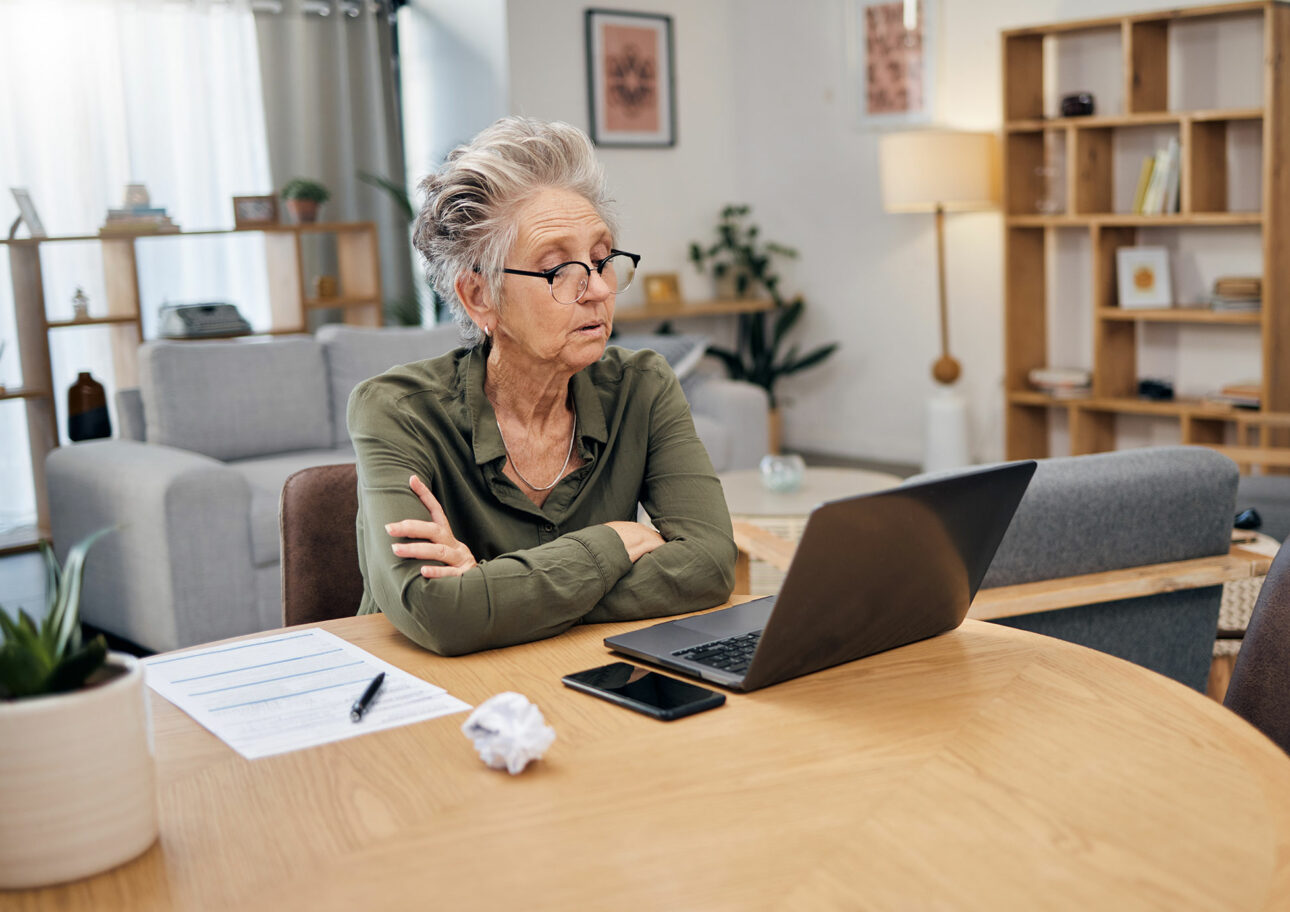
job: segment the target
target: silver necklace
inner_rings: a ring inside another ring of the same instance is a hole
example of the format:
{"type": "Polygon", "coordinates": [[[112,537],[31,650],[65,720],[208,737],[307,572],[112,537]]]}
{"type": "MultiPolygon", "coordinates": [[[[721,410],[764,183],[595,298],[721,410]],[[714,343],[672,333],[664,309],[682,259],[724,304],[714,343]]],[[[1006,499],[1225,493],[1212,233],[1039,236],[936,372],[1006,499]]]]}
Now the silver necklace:
{"type": "Polygon", "coordinates": [[[576,436],[576,405],[573,410],[574,417],[568,449],[564,463],[551,483],[545,486],[536,486],[521,473],[510,452],[501,429],[499,420],[495,417],[495,422],[503,445],[504,451],[517,477],[533,491],[540,492],[552,489],[561,479],[570,462],[576,436]]]}

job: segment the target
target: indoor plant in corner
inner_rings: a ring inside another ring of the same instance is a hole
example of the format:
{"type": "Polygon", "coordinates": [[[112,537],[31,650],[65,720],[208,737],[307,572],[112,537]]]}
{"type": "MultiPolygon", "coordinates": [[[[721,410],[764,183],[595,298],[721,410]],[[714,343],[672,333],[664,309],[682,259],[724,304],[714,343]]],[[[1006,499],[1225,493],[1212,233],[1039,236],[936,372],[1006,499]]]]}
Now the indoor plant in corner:
{"type": "Polygon", "coordinates": [[[83,643],[79,623],[79,605],[85,557],[94,540],[111,530],[100,530],[72,548],[62,571],[48,546],[42,545],[47,565],[49,611],[39,626],[21,610],[16,620],[0,610],[0,745],[0,890],[41,886],[92,875],[134,858],[155,842],[158,831],[155,773],[143,666],[132,656],[108,651],[102,635],[83,643]]]}
{"type": "Polygon", "coordinates": [[[314,223],[317,219],[318,207],[330,199],[330,194],[324,185],[314,180],[299,177],[291,180],[285,185],[281,194],[295,223],[314,223]]]}
{"type": "Polygon", "coordinates": [[[759,226],[745,223],[751,207],[744,205],[727,205],[722,211],[715,241],[708,244],[691,243],[689,257],[700,272],[709,266],[719,283],[728,283],[734,296],[740,298],[766,294],[773,301],[770,310],[739,315],[737,343],[733,350],[711,347],[707,351],[723,361],[731,379],[747,381],[763,387],[767,392],[770,408],[770,453],[778,453],[781,439],[781,416],[774,386],[781,377],[801,371],[821,363],[837,349],[838,343],[829,343],[803,353],[795,343],[781,354],[780,350],[804,310],[805,302],[800,295],[785,301],[780,288],[780,277],[774,269],[774,258],[796,258],[795,249],[761,239],[759,226]]]}

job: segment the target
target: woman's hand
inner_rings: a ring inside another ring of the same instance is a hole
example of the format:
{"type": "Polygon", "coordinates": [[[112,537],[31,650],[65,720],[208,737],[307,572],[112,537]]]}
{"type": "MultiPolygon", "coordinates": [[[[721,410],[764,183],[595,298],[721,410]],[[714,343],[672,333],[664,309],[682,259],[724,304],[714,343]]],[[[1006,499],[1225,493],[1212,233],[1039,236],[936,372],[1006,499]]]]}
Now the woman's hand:
{"type": "Polygon", "coordinates": [[[664,541],[659,533],[653,529],[640,523],[629,521],[612,521],[605,524],[620,536],[627,551],[630,560],[634,563],[642,556],[662,545],[664,541]]]}
{"type": "Polygon", "coordinates": [[[477,564],[468,547],[456,539],[441,506],[428,488],[416,475],[409,478],[409,485],[429,512],[431,520],[404,520],[387,524],[384,529],[393,537],[415,539],[420,541],[392,544],[393,552],[401,558],[416,560],[431,560],[443,562],[443,566],[421,566],[421,576],[431,579],[462,575],[477,564]]]}

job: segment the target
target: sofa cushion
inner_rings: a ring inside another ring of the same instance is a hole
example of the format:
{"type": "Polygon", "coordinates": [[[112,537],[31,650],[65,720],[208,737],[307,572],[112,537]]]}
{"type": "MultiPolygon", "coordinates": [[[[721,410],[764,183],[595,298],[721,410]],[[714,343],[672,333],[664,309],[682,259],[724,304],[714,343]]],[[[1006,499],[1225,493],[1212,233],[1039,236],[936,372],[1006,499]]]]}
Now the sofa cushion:
{"type": "Polygon", "coordinates": [[[297,471],[314,466],[353,462],[356,456],[351,446],[342,448],[303,451],[232,462],[227,465],[247,479],[251,492],[250,517],[251,552],[253,563],[256,567],[275,565],[280,561],[279,508],[282,488],[288,476],[297,471]]]}
{"type": "Polygon", "coordinates": [[[200,453],[222,461],[333,446],[333,433],[326,395],[326,373],[321,345],[304,336],[261,340],[234,340],[195,342],[160,341],[145,343],[139,350],[140,381],[147,441],[200,453]]]}
{"type": "Polygon", "coordinates": [[[335,446],[349,445],[346,416],[349,395],[358,383],[382,373],[394,366],[435,357],[446,353],[461,345],[460,333],[455,323],[428,328],[361,328],[332,324],[321,327],[315,336],[323,347],[328,368],[329,397],[335,446]]]}

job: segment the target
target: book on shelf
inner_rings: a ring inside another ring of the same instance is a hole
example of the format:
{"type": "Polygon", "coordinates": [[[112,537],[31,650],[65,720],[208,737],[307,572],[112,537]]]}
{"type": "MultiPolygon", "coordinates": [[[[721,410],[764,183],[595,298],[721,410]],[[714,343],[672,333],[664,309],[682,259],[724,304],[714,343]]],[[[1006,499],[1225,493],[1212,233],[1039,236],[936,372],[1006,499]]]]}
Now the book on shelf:
{"type": "Polygon", "coordinates": [[[1226,384],[1220,390],[1205,397],[1209,401],[1221,404],[1225,404],[1240,408],[1256,409],[1260,407],[1262,389],[1260,383],[1252,381],[1226,384]]]}
{"type": "Polygon", "coordinates": [[[1032,388],[1057,398],[1075,398],[1089,396],[1091,389],[1091,371],[1077,368],[1036,368],[1029,371],[1027,378],[1032,388]]]}
{"type": "Polygon", "coordinates": [[[1214,282],[1213,292],[1209,299],[1211,309],[1218,311],[1241,311],[1248,312],[1261,310],[1261,295],[1262,281],[1260,276],[1222,276],[1214,282]]]}
{"type": "Polygon", "coordinates": [[[1142,213],[1148,187],[1150,183],[1154,167],[1154,156],[1146,156],[1143,161],[1133,203],[1133,212],[1138,214],[1142,213]]]}
{"type": "Polygon", "coordinates": [[[1158,215],[1177,211],[1179,188],[1179,145],[1176,137],[1171,137],[1168,144],[1145,161],[1140,179],[1140,199],[1135,199],[1135,212],[1139,214],[1158,215]],[[1141,186],[1142,178],[1146,178],[1145,187],[1141,186]]]}

